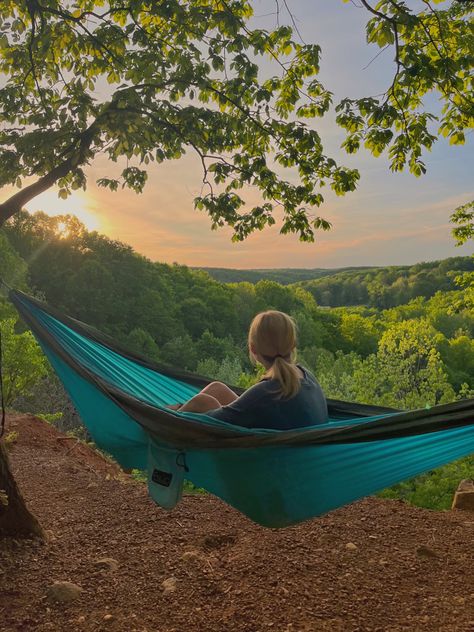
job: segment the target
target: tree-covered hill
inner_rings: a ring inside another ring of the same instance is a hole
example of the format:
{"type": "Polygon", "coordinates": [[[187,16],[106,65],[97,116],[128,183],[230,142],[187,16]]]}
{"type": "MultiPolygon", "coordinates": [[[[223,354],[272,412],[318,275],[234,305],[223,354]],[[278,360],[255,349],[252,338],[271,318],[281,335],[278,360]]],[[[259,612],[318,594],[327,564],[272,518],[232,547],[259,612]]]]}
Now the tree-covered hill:
{"type": "Polygon", "coordinates": [[[206,267],[194,269],[200,269],[206,272],[213,278],[224,283],[234,283],[245,282],[256,283],[262,280],[271,280],[283,285],[312,280],[348,271],[362,272],[374,268],[362,266],[363,267],[347,267],[334,269],[314,268],[287,268],[265,269],[235,269],[206,267]]]}
{"type": "Polygon", "coordinates": [[[429,298],[439,291],[444,292],[454,290],[456,286],[455,277],[462,273],[474,270],[474,260],[469,257],[452,257],[444,260],[420,263],[412,266],[394,266],[361,270],[352,270],[338,271],[334,274],[317,279],[304,281],[299,284],[313,295],[319,305],[334,306],[366,305],[384,309],[403,304],[419,296],[429,298]]]}
{"type": "Polygon", "coordinates": [[[201,268],[213,278],[224,283],[237,283],[242,282],[257,283],[262,280],[271,280],[283,285],[297,284],[311,293],[319,305],[332,307],[362,305],[384,308],[400,305],[419,296],[426,298],[433,296],[437,291],[450,291],[456,289],[455,277],[464,272],[474,271],[474,260],[469,257],[453,257],[443,260],[419,263],[411,266],[363,267],[350,267],[334,269],[315,268],[311,269],[253,269],[245,270],[221,268],[201,268]]]}

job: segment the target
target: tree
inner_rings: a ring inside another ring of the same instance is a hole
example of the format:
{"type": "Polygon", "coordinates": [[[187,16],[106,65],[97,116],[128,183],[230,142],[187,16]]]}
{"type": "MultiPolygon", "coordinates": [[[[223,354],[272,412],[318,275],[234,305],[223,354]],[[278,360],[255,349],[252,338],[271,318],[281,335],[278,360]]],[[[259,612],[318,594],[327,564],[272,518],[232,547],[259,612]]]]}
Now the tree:
{"type": "Polygon", "coordinates": [[[430,149],[438,136],[448,137],[451,144],[464,144],[466,130],[472,127],[474,108],[472,72],[472,2],[437,0],[423,0],[420,7],[412,7],[402,0],[381,0],[376,4],[361,0],[361,4],[372,16],[366,27],[367,42],[375,44],[380,50],[393,48],[395,69],[391,84],[382,96],[357,99],[343,99],[338,106],[338,123],[349,132],[343,146],[350,153],[357,151],[362,143],[376,156],[387,150],[392,171],[400,171],[407,165],[414,175],[419,176],[427,170],[420,156],[424,149],[430,149]],[[435,95],[441,104],[441,111],[437,113],[428,112],[423,101],[431,94],[435,95]],[[444,4],[445,8],[434,8],[434,4],[444,4]]]}
{"type": "MultiPolygon", "coordinates": [[[[14,319],[8,319],[1,322],[2,332],[2,389],[3,403],[7,408],[19,394],[27,394],[32,388],[46,373],[46,362],[40,351],[38,346],[30,332],[16,334],[14,330],[14,319]]],[[[21,536],[26,535],[42,536],[42,529],[37,521],[27,508],[16,483],[11,473],[6,448],[3,441],[0,441],[0,536],[9,535],[21,536]]]]}
{"type": "Polygon", "coordinates": [[[186,369],[191,371],[195,371],[198,361],[197,353],[192,339],[189,334],[185,334],[169,341],[162,347],[160,355],[164,362],[169,364],[174,367],[186,369]]]}
{"type": "MultiPolygon", "coordinates": [[[[0,234],[0,279],[9,284],[13,284],[19,288],[25,289],[26,285],[27,269],[27,265],[14,249],[2,231],[0,234]]],[[[6,318],[13,315],[13,309],[10,303],[5,300],[0,293],[0,319],[6,318]]]]}
{"type": "Polygon", "coordinates": [[[379,342],[377,354],[370,356],[355,372],[353,378],[358,401],[365,401],[393,407],[410,409],[449,402],[454,399],[454,391],[447,378],[445,367],[441,359],[438,349],[444,338],[424,319],[403,321],[395,324],[385,331],[379,342]]]}
{"type": "Polygon", "coordinates": [[[341,316],[341,323],[340,327],[342,337],[350,350],[364,357],[377,350],[377,343],[378,335],[372,319],[360,315],[355,313],[351,313],[343,312],[341,316]]]}
{"type": "Polygon", "coordinates": [[[130,332],[125,341],[128,348],[140,354],[153,361],[160,361],[160,356],[159,349],[152,337],[147,331],[141,328],[135,328],[130,332]]]}
{"type": "MultiPolygon", "coordinates": [[[[474,239],[474,200],[457,208],[451,216],[451,221],[456,225],[452,232],[456,240],[456,245],[461,246],[469,240],[474,239]]],[[[457,309],[463,309],[474,310],[474,271],[465,272],[455,278],[456,283],[461,287],[465,289],[465,294],[462,302],[458,302],[457,309]]]]}
{"type": "MultiPolygon", "coordinates": [[[[168,2],[76,0],[65,3],[54,0],[4,0],[0,7],[0,71],[8,78],[0,93],[3,128],[0,138],[0,186],[15,185],[21,189],[0,205],[0,222],[6,221],[35,196],[57,183],[60,197],[67,197],[71,190],[87,186],[85,166],[101,153],[114,162],[126,162],[120,177],[101,177],[98,184],[116,190],[123,185],[140,193],[147,180],[147,164],[178,159],[189,149],[195,153],[203,168],[203,189],[194,204],[209,213],[213,228],[229,223],[237,241],[275,222],[274,209],[283,209],[281,232],[296,232],[302,240],[313,240],[314,229],[329,229],[329,223],[312,212],[324,202],[320,189],[326,183],[340,196],[355,189],[359,176],[358,170],[341,167],[324,151],[319,133],[304,121],[324,116],[331,109],[332,95],[318,80],[321,47],[295,41],[291,28],[282,24],[271,31],[251,27],[252,8],[249,0],[172,0],[168,2]],[[249,187],[257,187],[261,201],[246,207],[243,197],[249,187]]],[[[445,9],[435,8],[426,0],[424,10],[414,12],[402,1],[382,0],[374,7],[361,0],[371,18],[367,25],[367,41],[382,49],[394,48],[395,74],[383,97],[347,98],[337,105],[337,123],[348,132],[344,147],[351,154],[364,145],[376,155],[388,150],[392,170],[408,167],[416,176],[425,171],[421,152],[431,147],[438,134],[448,136],[451,143],[464,143],[464,131],[472,122],[474,100],[471,92],[469,2],[450,2],[445,9]],[[438,130],[432,129],[436,115],[425,110],[423,99],[433,93],[442,103],[438,130]]]]}
{"type": "Polygon", "coordinates": [[[6,319],[1,322],[2,338],[2,367],[4,404],[8,408],[19,395],[28,395],[36,384],[46,375],[48,370],[46,360],[31,332],[27,331],[20,333],[15,333],[15,319],[6,319]]]}
{"type": "Polygon", "coordinates": [[[0,205],[0,221],[5,221],[37,195],[58,182],[60,197],[67,197],[70,191],[86,185],[85,165],[102,152],[112,161],[128,160],[120,178],[102,177],[98,183],[115,191],[121,185],[141,192],[147,179],[146,164],[176,159],[192,148],[203,168],[203,190],[195,204],[209,213],[214,228],[225,223],[233,225],[236,239],[242,239],[251,231],[275,223],[272,213],[276,205],[284,209],[283,232],[297,231],[303,240],[311,238],[314,227],[329,228],[328,223],[319,217],[308,218],[306,206],[318,206],[324,201],[317,189],[326,181],[339,195],[354,189],[359,174],[354,170],[342,168],[324,154],[319,133],[304,124],[303,119],[323,115],[330,107],[331,95],[318,80],[320,46],[295,43],[291,29],[283,25],[271,32],[249,27],[252,9],[246,0],[219,2],[198,0],[152,3],[140,0],[131,2],[78,0],[71,2],[24,0],[20,2],[6,0],[0,7],[0,69],[8,78],[0,94],[0,107],[4,124],[0,155],[0,185],[15,184],[21,187],[23,177],[35,179],[0,205]],[[264,201],[241,213],[244,202],[239,189],[250,186],[260,189],[264,201]],[[266,59],[274,67],[267,78],[260,77],[257,62],[266,59]],[[298,175],[294,183],[280,175],[281,170],[297,168],[298,175]]]}
{"type": "Polygon", "coordinates": [[[451,222],[456,225],[453,229],[452,232],[458,246],[462,245],[468,241],[474,239],[474,200],[469,202],[456,208],[451,217],[451,222]]]}
{"type": "Polygon", "coordinates": [[[16,537],[23,536],[34,536],[43,537],[43,531],[37,520],[29,511],[22,497],[11,471],[7,452],[3,441],[0,441],[0,537],[5,536],[12,536],[16,537]]]}

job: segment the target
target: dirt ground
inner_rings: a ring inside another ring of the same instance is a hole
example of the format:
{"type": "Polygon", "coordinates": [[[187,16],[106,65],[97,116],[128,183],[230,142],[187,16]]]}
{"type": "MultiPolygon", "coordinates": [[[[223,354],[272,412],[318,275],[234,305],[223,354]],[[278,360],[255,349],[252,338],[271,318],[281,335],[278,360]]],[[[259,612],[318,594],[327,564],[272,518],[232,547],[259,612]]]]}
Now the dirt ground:
{"type": "Polygon", "coordinates": [[[298,526],[279,531],[260,528],[212,496],[187,496],[172,513],[160,509],[148,498],[145,486],[135,482],[89,448],[63,436],[47,424],[31,416],[14,416],[7,419],[7,432],[19,432],[10,453],[14,471],[28,504],[47,531],[47,542],[0,540],[0,631],[228,632],[413,631],[474,632],[474,513],[462,512],[437,513],[408,506],[401,502],[370,498],[298,526]],[[55,581],[70,581],[82,588],[79,598],[68,604],[55,603],[47,595],[48,587],[55,581]]]}

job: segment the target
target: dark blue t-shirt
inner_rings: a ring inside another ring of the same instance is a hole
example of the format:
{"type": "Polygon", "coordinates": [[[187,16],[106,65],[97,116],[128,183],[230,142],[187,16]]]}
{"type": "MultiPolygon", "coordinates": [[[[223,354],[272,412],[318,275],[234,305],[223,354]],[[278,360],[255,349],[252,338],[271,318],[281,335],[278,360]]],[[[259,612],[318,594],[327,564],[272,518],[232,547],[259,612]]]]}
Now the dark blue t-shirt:
{"type": "Polygon", "coordinates": [[[249,428],[260,428],[286,430],[310,426],[326,422],[328,418],[327,403],[320,385],[310,372],[298,365],[305,377],[301,378],[301,388],[295,396],[289,399],[280,398],[280,386],[277,380],[269,379],[261,381],[247,390],[232,403],[217,409],[210,410],[206,414],[214,418],[236,425],[249,428]]]}

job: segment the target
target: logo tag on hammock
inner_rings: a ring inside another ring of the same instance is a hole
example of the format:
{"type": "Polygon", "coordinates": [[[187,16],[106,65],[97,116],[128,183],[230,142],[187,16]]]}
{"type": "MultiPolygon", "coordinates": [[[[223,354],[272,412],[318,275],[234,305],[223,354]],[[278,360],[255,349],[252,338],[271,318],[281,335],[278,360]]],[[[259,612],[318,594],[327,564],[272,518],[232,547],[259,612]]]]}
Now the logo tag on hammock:
{"type": "Polygon", "coordinates": [[[152,473],[152,482],[156,483],[165,487],[169,487],[171,483],[173,477],[172,473],[167,472],[160,470],[154,469],[152,473]]]}
{"type": "Polygon", "coordinates": [[[157,444],[151,439],[149,443],[148,456],[148,490],[151,497],[157,504],[166,509],[171,509],[177,504],[181,497],[186,467],[183,461],[184,456],[181,451],[170,448],[165,448],[157,444]]]}

